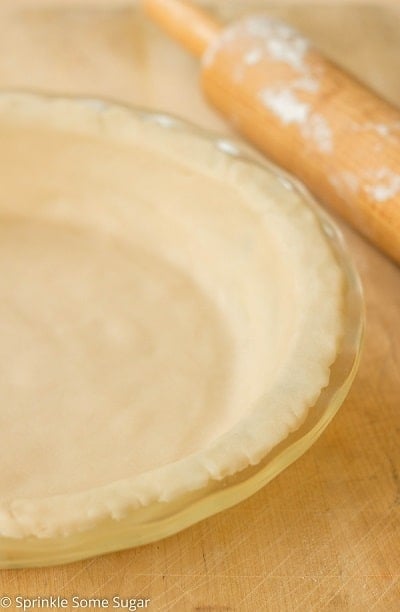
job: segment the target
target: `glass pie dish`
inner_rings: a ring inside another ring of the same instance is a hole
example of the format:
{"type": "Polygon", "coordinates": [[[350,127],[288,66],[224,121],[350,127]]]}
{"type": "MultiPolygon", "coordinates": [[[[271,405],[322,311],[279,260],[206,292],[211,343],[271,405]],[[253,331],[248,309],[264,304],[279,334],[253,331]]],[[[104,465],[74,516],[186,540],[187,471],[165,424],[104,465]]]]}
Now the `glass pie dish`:
{"type": "MultiPolygon", "coordinates": [[[[208,471],[204,478],[193,461],[188,468],[186,454],[181,461],[185,463],[184,479],[194,481],[185,487],[177,486],[172,495],[147,495],[147,489],[139,489],[138,503],[127,502],[121,514],[114,504],[112,489],[107,492],[108,498],[101,504],[101,513],[91,516],[91,505],[78,507],[81,498],[72,496],[70,514],[82,517],[82,525],[74,524],[74,529],[60,527],[57,532],[50,532],[40,508],[47,509],[47,498],[39,509],[36,532],[29,533],[29,512],[14,505],[9,513],[3,514],[9,522],[11,536],[0,537],[0,567],[7,568],[54,565],[152,542],[177,532],[196,522],[236,504],[253,494],[293,462],[311,446],[331,420],[344,400],[357,370],[363,331],[363,303],[360,283],[340,233],[302,185],[271,163],[259,160],[244,146],[230,139],[211,134],[167,114],[122,107],[101,100],[48,98],[29,94],[8,94],[12,110],[28,134],[32,127],[30,113],[32,109],[68,140],[70,132],[80,136],[87,124],[104,137],[117,130],[120,137],[129,144],[134,134],[145,134],[143,168],[148,167],[147,152],[149,145],[146,137],[165,140],[165,150],[176,142],[182,144],[180,151],[192,151],[196,165],[198,151],[205,151],[210,159],[210,171],[227,172],[229,177],[238,171],[235,181],[246,183],[247,177],[273,180],[285,199],[301,202],[305,209],[304,218],[322,233],[330,254],[341,274],[342,307],[341,326],[334,361],[329,368],[329,381],[318,393],[318,398],[285,434],[264,453],[257,451],[249,461],[233,461],[231,469],[228,461],[239,452],[234,448],[235,438],[241,443],[243,439],[232,437],[227,457],[228,465],[218,470],[208,456],[203,458],[208,471]],[[23,529],[13,536],[14,520],[19,512],[23,529]],[[61,128],[57,123],[60,112],[65,120],[61,128]]],[[[51,209],[58,222],[63,221],[68,199],[58,199],[54,210],[54,186],[50,179],[51,209]]],[[[81,155],[86,145],[84,139],[70,145],[77,156],[81,155]]],[[[166,171],[165,184],[178,191],[182,183],[175,183],[166,171]]],[[[114,157],[106,156],[105,161],[118,173],[114,157]]],[[[55,502],[62,514],[65,499],[61,496],[55,502]]],[[[125,488],[116,490],[129,498],[129,481],[125,488]]],[[[16,149],[17,160],[24,153],[20,143],[16,149]]],[[[107,219],[98,209],[99,222],[109,223],[107,219]]],[[[71,161],[77,182],[80,170],[71,161]]],[[[283,249],[290,257],[290,247],[283,240],[283,249]]],[[[192,180],[185,170],[179,180],[192,180]]],[[[49,152],[49,177],[54,176],[49,152]]],[[[245,250],[250,252],[252,246],[245,240],[245,250]]],[[[52,152],[50,140],[43,145],[52,152]]],[[[73,214],[86,214],[83,207],[73,214]]],[[[152,181],[154,160],[150,159],[152,181]]],[[[222,234],[225,230],[223,222],[218,231],[222,234]]],[[[113,197],[102,184],[107,197],[113,197]]],[[[22,136],[23,147],[30,148],[22,136]]],[[[94,181],[101,181],[102,177],[96,174],[94,181]]],[[[154,180],[161,180],[161,176],[155,173],[154,180]]],[[[57,281],[52,271],[55,289],[57,281]]],[[[184,473],[174,470],[179,477],[184,473]]],[[[121,332],[113,328],[112,334],[121,332]]],[[[261,405],[261,412],[268,407],[261,405]]]]}

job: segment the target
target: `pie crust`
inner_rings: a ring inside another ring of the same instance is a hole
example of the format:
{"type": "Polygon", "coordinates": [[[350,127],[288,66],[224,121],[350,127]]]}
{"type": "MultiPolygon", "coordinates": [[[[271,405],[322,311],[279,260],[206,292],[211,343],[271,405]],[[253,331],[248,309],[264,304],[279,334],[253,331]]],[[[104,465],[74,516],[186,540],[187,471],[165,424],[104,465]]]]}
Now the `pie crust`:
{"type": "Polygon", "coordinates": [[[157,502],[167,502],[256,464],[301,424],[328,382],[342,333],[344,277],[318,220],[297,190],[270,170],[233,154],[221,140],[219,150],[207,137],[183,124],[168,130],[168,117],[153,117],[115,104],[82,99],[60,99],[29,94],[1,93],[0,98],[0,331],[0,390],[2,401],[0,416],[0,536],[11,538],[67,536],[93,527],[104,519],[123,519],[131,510],[157,502]]]}

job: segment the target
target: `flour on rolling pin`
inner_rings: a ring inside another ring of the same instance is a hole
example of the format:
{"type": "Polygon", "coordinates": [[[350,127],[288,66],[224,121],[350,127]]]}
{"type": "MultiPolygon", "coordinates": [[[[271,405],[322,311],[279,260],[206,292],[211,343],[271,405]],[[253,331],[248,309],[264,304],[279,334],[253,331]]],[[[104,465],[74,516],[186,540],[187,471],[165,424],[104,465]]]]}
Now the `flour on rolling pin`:
{"type": "Polygon", "coordinates": [[[361,177],[354,173],[347,171],[343,171],[340,176],[334,176],[330,177],[330,182],[340,194],[345,195],[346,191],[350,191],[356,195],[362,187],[373,199],[377,203],[383,203],[393,198],[400,193],[400,175],[393,172],[384,167],[377,170],[365,173],[361,177]]]}
{"type": "Polygon", "coordinates": [[[204,65],[210,65],[223,47],[230,45],[236,46],[240,38],[247,39],[251,37],[254,45],[242,55],[242,61],[237,65],[234,77],[239,82],[244,81],[253,67],[261,64],[266,57],[285,63],[293,69],[293,75],[291,80],[275,87],[261,88],[257,94],[268,109],[275,113],[284,124],[295,123],[299,125],[304,136],[313,140],[321,152],[330,153],[333,147],[332,132],[325,118],[319,113],[313,112],[310,104],[299,99],[298,92],[316,92],[319,88],[319,78],[320,71],[314,69],[306,62],[306,55],[311,43],[289,26],[266,16],[258,17],[250,17],[228,28],[207,51],[203,58],[204,65]]]}
{"type": "MultiPolygon", "coordinates": [[[[210,45],[203,57],[203,67],[209,70],[223,52],[225,58],[232,54],[236,61],[234,66],[232,79],[237,83],[252,88],[256,82],[258,90],[254,92],[260,102],[277,117],[283,126],[296,125],[306,143],[315,147],[319,152],[328,156],[334,152],[335,144],[335,137],[328,118],[319,104],[318,111],[313,104],[313,95],[320,91],[321,78],[324,72],[323,66],[309,60],[313,47],[310,41],[286,24],[264,15],[252,16],[230,26],[210,45]],[[287,65],[284,79],[278,78],[271,86],[271,62],[287,65]],[[268,71],[268,87],[264,84],[261,76],[263,68],[268,71]]],[[[367,165],[357,168],[357,173],[346,170],[339,171],[333,168],[328,180],[340,196],[345,197],[349,193],[355,194],[362,190],[377,204],[382,203],[400,194],[400,175],[395,170],[385,166],[369,168],[367,165]]],[[[361,125],[348,119],[347,129],[356,132],[369,132],[380,137],[380,141],[375,140],[372,146],[374,153],[378,154],[382,148],[382,141],[386,139],[398,139],[400,134],[400,122],[384,123],[376,123],[368,121],[361,125]]]]}
{"type": "Polygon", "coordinates": [[[400,263],[400,114],[396,108],[326,57],[304,37],[290,26],[264,14],[249,17],[223,28],[204,10],[185,0],[142,0],[146,13],[176,40],[202,61],[201,84],[207,100],[234,125],[239,132],[269,158],[302,181],[320,201],[329,206],[396,261],[400,263]]]}

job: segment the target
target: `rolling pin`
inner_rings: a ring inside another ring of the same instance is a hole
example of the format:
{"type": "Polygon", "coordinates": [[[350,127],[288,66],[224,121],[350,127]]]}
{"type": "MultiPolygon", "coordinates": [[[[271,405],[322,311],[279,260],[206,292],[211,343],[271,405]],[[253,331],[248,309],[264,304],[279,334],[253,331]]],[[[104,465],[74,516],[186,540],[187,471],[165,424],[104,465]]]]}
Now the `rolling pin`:
{"type": "Polygon", "coordinates": [[[249,16],[223,28],[201,9],[183,0],[142,0],[142,5],[149,16],[190,52],[201,59],[201,82],[207,99],[229,119],[237,130],[276,163],[301,180],[319,200],[327,204],[388,255],[400,264],[400,111],[322,55],[306,38],[286,24],[265,15],[249,16]]]}

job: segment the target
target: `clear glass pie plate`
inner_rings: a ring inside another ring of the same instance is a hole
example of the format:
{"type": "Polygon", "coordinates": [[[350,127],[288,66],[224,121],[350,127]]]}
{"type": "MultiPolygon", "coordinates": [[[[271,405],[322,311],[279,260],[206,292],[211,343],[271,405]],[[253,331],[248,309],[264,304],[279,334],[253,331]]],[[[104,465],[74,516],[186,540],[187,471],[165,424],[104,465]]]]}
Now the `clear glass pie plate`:
{"type": "MultiPolygon", "coordinates": [[[[271,451],[259,463],[222,480],[210,480],[207,486],[187,493],[170,502],[159,502],[131,510],[125,518],[115,520],[111,518],[101,521],[93,528],[70,536],[49,538],[0,538],[0,568],[12,568],[56,565],[153,542],[180,531],[199,521],[239,503],[259,490],[304,453],[318,438],[332,419],[345,399],[357,371],[363,335],[364,317],[362,290],[359,279],[340,232],[303,186],[281,169],[255,155],[250,149],[234,140],[207,132],[171,115],[130,108],[129,112],[134,114],[140,121],[155,123],[170,131],[188,131],[200,139],[205,139],[226,156],[232,156],[250,164],[256,164],[268,168],[288,190],[300,192],[303,199],[314,213],[343,273],[345,285],[344,314],[344,330],[336,360],[332,365],[329,384],[322,391],[317,402],[309,411],[302,425],[271,451]]],[[[85,100],[95,108],[104,107],[108,102],[93,100],[85,100]]]]}

